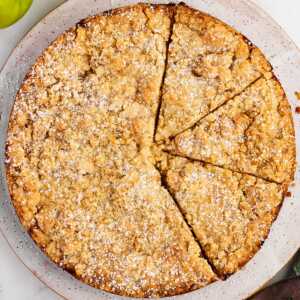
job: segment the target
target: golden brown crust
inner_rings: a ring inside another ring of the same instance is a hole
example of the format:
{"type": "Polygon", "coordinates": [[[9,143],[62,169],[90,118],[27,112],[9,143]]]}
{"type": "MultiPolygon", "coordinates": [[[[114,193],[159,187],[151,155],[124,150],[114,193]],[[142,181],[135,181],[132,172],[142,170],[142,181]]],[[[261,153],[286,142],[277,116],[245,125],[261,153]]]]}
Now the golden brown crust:
{"type": "Polygon", "coordinates": [[[290,184],[293,179],[295,168],[295,136],[290,106],[282,88],[276,79],[261,78],[238,96],[230,100],[224,105],[203,119],[192,128],[176,136],[172,146],[173,151],[182,155],[228,168],[233,170],[251,174],[280,183],[290,184]]]}
{"type": "Polygon", "coordinates": [[[189,224],[193,229],[207,257],[221,276],[226,276],[235,272],[254,256],[267,236],[273,221],[276,217],[284,197],[285,187],[277,184],[268,182],[255,177],[234,172],[198,162],[192,162],[182,158],[169,156],[167,166],[164,170],[167,185],[184,213],[189,224]]]}
{"type": "Polygon", "coordinates": [[[272,70],[261,52],[244,37],[226,24],[210,16],[194,10],[184,5],[179,5],[177,9],[169,51],[165,82],[164,86],[159,124],[156,136],[157,141],[166,140],[188,128],[229,99],[238,94],[258,78],[272,70]]]}
{"type": "MultiPolygon", "coordinates": [[[[41,249],[56,263],[87,284],[120,295],[137,297],[170,296],[187,292],[209,284],[217,279],[174,201],[163,185],[159,174],[153,165],[162,163],[162,153],[153,141],[154,128],[162,89],[165,97],[170,85],[163,78],[164,71],[177,59],[184,64],[189,53],[173,48],[166,53],[173,24],[173,15],[177,9],[172,40],[176,35],[178,26],[199,34],[199,27],[213,32],[212,36],[224,33],[231,35],[232,40],[218,38],[209,42],[211,53],[204,53],[202,59],[207,65],[207,70],[202,69],[202,64],[193,65],[194,76],[202,78],[216,72],[220,78],[227,67],[210,70],[212,63],[218,55],[217,64],[223,65],[229,52],[235,56],[230,68],[236,78],[243,67],[240,85],[229,80],[227,86],[208,80],[218,89],[220,96],[210,108],[217,106],[260,76],[269,76],[270,66],[259,50],[228,26],[209,16],[182,5],[155,5],[139,4],[118,9],[85,19],[56,39],[37,60],[25,79],[17,95],[9,123],[7,149],[7,180],[12,200],[21,222],[41,249]],[[227,93],[226,89],[235,88],[234,92],[227,93]],[[167,65],[167,55],[171,59],[167,65]]],[[[247,211],[246,217],[256,219],[247,228],[248,232],[254,231],[253,237],[245,241],[249,249],[242,248],[234,252],[233,259],[208,250],[202,239],[198,240],[221,275],[231,274],[250,259],[259,248],[277,214],[282,199],[274,196],[262,201],[267,212],[258,218],[247,211]]],[[[211,167],[203,167],[202,173],[215,168],[225,182],[229,171],[211,167]]],[[[281,107],[284,117],[291,122],[290,109],[286,100],[281,107]]],[[[255,177],[231,174],[232,180],[251,181],[255,177]]],[[[170,181],[173,166],[167,164],[162,168],[170,181]]],[[[187,124],[184,118],[176,120],[176,130],[187,124]]],[[[255,185],[278,186],[256,178],[255,185]]],[[[295,157],[295,148],[291,137],[290,155],[295,157]]],[[[164,101],[160,117],[166,118],[164,101]]],[[[187,115],[189,121],[198,119],[193,114],[187,115]]],[[[174,84],[176,92],[181,93],[182,88],[174,84]]],[[[174,192],[172,179],[167,187],[174,192]]],[[[286,168],[290,174],[288,178],[292,178],[292,167],[286,168]]],[[[237,193],[241,188],[230,190],[231,186],[227,190],[237,193]]],[[[188,169],[189,164],[185,162],[182,170],[188,169]]],[[[167,121],[173,122],[171,115],[167,121]]],[[[289,184],[286,180],[283,189],[289,184]]],[[[179,179],[185,181],[180,173],[179,179]]],[[[194,228],[196,235],[200,231],[194,228]]],[[[174,133],[167,133],[164,138],[174,133]]]]}

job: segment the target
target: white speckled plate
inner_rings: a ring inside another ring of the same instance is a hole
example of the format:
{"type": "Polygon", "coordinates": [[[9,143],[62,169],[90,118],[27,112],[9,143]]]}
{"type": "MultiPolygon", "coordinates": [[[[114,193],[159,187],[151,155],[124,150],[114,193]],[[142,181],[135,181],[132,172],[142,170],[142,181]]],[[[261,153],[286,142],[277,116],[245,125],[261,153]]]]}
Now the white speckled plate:
{"type": "MultiPolygon", "coordinates": [[[[9,115],[17,90],[28,69],[46,46],[59,34],[83,18],[96,13],[138,1],[110,0],[70,0],[52,12],[36,26],[30,32],[13,52],[2,70],[0,77],[0,181],[0,228],[12,248],[27,267],[41,280],[51,288],[66,299],[79,300],[108,299],[126,299],[90,287],[78,281],[50,261],[35,245],[29,236],[21,227],[9,198],[5,176],[4,159],[6,132],[9,115]]],[[[297,165],[295,183],[290,189],[292,196],[286,199],[268,238],[261,249],[245,267],[225,281],[212,284],[202,289],[187,294],[164,299],[218,299],[227,300],[247,298],[261,287],[277,273],[289,260],[300,246],[300,174],[299,165],[297,165]]],[[[293,112],[297,104],[294,92],[300,90],[300,53],[296,46],[277,24],[261,10],[249,1],[243,0],[185,0],[187,4],[215,16],[231,25],[246,36],[263,51],[270,61],[288,96],[293,112]]],[[[300,115],[294,115],[297,143],[297,160],[299,163],[300,129],[300,115]]],[[[157,3],[166,3],[169,1],[150,1],[157,3]]]]}

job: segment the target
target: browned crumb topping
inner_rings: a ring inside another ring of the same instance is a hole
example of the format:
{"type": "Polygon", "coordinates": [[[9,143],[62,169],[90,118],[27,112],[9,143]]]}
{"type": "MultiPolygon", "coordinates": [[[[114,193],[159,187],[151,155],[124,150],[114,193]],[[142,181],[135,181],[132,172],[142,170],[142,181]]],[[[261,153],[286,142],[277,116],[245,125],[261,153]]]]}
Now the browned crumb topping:
{"type": "Polygon", "coordinates": [[[227,275],[235,272],[253,256],[267,236],[273,221],[276,217],[283,198],[284,192],[282,186],[275,183],[270,183],[264,180],[198,162],[192,162],[180,157],[170,157],[168,167],[165,175],[167,184],[186,217],[189,224],[193,229],[206,255],[221,275],[227,275]]]}
{"type": "Polygon", "coordinates": [[[156,140],[164,140],[179,133],[188,128],[201,118],[243,90],[258,78],[272,69],[260,51],[252,45],[241,35],[228,26],[212,17],[191,9],[185,6],[179,6],[176,13],[176,19],[173,30],[172,41],[170,45],[168,63],[160,116],[156,140]]]}
{"type": "Polygon", "coordinates": [[[251,45],[239,34],[220,21],[184,6],[138,4],[87,19],[61,36],[43,53],[27,76],[16,98],[9,125],[7,145],[7,177],[12,200],[22,223],[35,241],[52,260],[88,284],[117,294],[138,297],[170,296],[194,290],[218,279],[210,265],[222,275],[233,273],[253,256],[267,235],[282,199],[283,191],[292,177],[295,155],[293,128],[288,103],[279,84],[269,78],[270,67],[258,49],[251,45]],[[220,105],[221,107],[190,129],[177,136],[171,146],[173,152],[205,160],[276,181],[285,182],[282,186],[251,176],[178,158],[171,159],[161,150],[165,147],[152,140],[157,128],[157,140],[168,138],[192,126],[202,117],[220,105]],[[202,122],[207,122],[207,126],[202,128],[202,122]],[[157,117],[160,123],[155,129],[157,117]],[[156,167],[161,169],[162,177],[156,167]]]}
{"type": "Polygon", "coordinates": [[[275,79],[268,79],[262,78],[238,96],[231,100],[219,109],[214,112],[203,119],[194,127],[176,136],[172,146],[175,152],[186,156],[226,167],[230,169],[252,174],[280,183],[285,182],[289,183],[293,178],[295,163],[295,141],[294,132],[290,108],[288,102],[280,85],[275,79]]]}

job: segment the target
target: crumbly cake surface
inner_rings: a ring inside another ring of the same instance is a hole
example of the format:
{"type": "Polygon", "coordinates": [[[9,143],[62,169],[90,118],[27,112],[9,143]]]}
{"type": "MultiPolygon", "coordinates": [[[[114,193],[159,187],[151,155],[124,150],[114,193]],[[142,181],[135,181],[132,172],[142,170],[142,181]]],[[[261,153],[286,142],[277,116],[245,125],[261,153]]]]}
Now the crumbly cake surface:
{"type": "Polygon", "coordinates": [[[71,178],[66,177],[61,184],[65,185],[60,188],[56,185],[56,193],[49,193],[53,198],[44,203],[35,214],[35,223],[31,226],[30,231],[33,238],[55,262],[85,282],[95,287],[118,294],[137,297],[152,297],[172,295],[196,289],[214,281],[216,277],[206,260],[202,258],[199,246],[194,239],[168,192],[160,184],[160,176],[156,169],[150,164],[145,164],[140,157],[130,163],[118,179],[100,174],[88,176],[86,185],[74,185],[71,178]]]}
{"type": "Polygon", "coordinates": [[[187,292],[204,286],[237,270],[253,256],[267,235],[281,203],[284,190],[291,180],[294,163],[294,135],[288,103],[279,84],[270,79],[270,66],[259,51],[234,30],[213,18],[182,5],[153,5],[139,4],[115,10],[84,20],[61,36],[49,46],[31,69],[18,92],[10,119],[7,143],[7,179],[12,200],[21,221],[34,240],[52,260],[81,280],[95,287],[118,294],[136,297],[169,296],[187,292]],[[220,122],[225,122],[226,134],[221,137],[214,135],[214,121],[206,131],[208,145],[195,146],[198,140],[181,149],[181,141],[190,130],[176,136],[172,144],[160,143],[194,124],[193,130],[201,127],[200,117],[221,105],[222,106],[202,120],[212,118],[227,105],[231,105],[228,111],[237,125],[231,130],[227,123],[229,116],[220,114],[220,122]],[[257,176],[285,184],[269,183],[261,179],[181,158],[170,159],[162,149],[194,158],[204,149],[211,151],[215,148],[214,139],[221,145],[232,143],[233,158],[220,150],[213,161],[209,155],[204,160],[229,168],[240,158],[247,168],[237,167],[241,172],[253,172],[257,176]],[[271,148],[275,163],[261,164],[266,158],[263,153],[254,161],[237,149],[233,135],[240,141],[242,130],[246,125],[251,137],[247,143],[252,156],[271,148]],[[250,125],[247,118],[256,112],[260,113],[250,125]],[[211,215],[215,215],[214,228],[207,224],[211,215]],[[216,174],[213,180],[203,185],[212,172],[216,174]],[[245,96],[250,91],[255,98],[245,96]],[[234,226],[229,222],[231,217],[235,221],[234,226]],[[264,118],[267,109],[271,114],[264,118]]]}
{"type": "Polygon", "coordinates": [[[284,93],[278,81],[274,78],[269,79],[261,78],[251,86],[238,96],[229,101],[223,106],[203,119],[192,128],[178,135],[174,140],[171,147],[177,153],[196,159],[227,167],[231,169],[248,173],[281,183],[286,182],[290,182],[293,178],[295,166],[295,141],[294,132],[290,108],[284,93]]]}
{"type": "Polygon", "coordinates": [[[169,49],[167,70],[163,93],[161,110],[156,137],[158,141],[165,140],[188,128],[204,116],[243,90],[258,78],[272,69],[260,51],[241,35],[228,26],[212,17],[184,6],[180,6],[177,10],[169,49]]]}
{"type": "Polygon", "coordinates": [[[256,252],[269,233],[270,227],[279,210],[284,194],[283,186],[254,177],[198,162],[191,162],[184,158],[169,156],[168,165],[165,175],[165,181],[186,217],[187,221],[195,233],[206,255],[220,275],[226,276],[235,272],[249,260],[256,252]]]}

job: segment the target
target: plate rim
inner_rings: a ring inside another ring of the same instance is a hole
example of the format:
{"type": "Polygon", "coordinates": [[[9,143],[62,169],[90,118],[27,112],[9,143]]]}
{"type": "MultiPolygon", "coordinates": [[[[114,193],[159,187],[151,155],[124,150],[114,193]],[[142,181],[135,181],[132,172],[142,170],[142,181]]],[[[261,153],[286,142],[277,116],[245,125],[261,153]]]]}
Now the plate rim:
{"type": "MultiPolygon", "coordinates": [[[[31,35],[34,34],[37,29],[43,23],[47,23],[47,20],[57,14],[58,11],[68,7],[69,6],[75,5],[76,1],[67,1],[52,10],[36,24],[31,27],[24,36],[18,43],[16,47],[12,50],[2,67],[0,71],[0,78],[3,77],[3,73],[5,73],[5,69],[9,63],[18,52],[23,46],[31,35]]],[[[300,51],[297,45],[280,25],[266,12],[262,8],[256,4],[251,0],[250,1],[242,0],[243,4],[248,6],[252,9],[260,12],[269,23],[278,29],[285,39],[289,41],[297,51],[300,58],[300,51]]],[[[65,296],[63,295],[50,285],[40,276],[27,265],[22,258],[18,253],[5,234],[2,228],[0,219],[0,231],[3,236],[7,242],[9,246],[19,259],[33,274],[36,277],[41,281],[48,287],[60,296],[64,298],[65,296]]],[[[182,298],[182,299],[193,294],[198,294],[198,292],[207,288],[203,288],[189,293],[167,298],[176,298],[177,299],[182,298]]],[[[107,2],[113,8],[121,3],[126,5],[128,1],[124,0],[116,1],[102,1],[107,2]],[[118,4],[113,4],[115,2],[118,4]]],[[[103,295],[103,299],[107,299],[111,297],[121,299],[135,299],[133,298],[128,298],[111,294],[103,292],[110,295],[103,295]]],[[[284,264],[280,268],[284,266],[292,257],[297,251],[299,247],[300,240],[296,249],[295,247],[293,254],[289,253],[288,257],[286,259],[284,264]]],[[[268,282],[269,278],[265,282],[261,283],[259,287],[250,294],[248,296],[252,295],[259,289],[268,282]]],[[[171,1],[144,1],[147,2],[161,2],[166,3],[171,1]]],[[[201,0],[189,1],[184,1],[193,3],[196,2],[203,2],[201,0]]],[[[21,230],[27,235],[23,228],[18,228],[21,230]]],[[[1,168],[1,174],[3,177],[3,168],[1,168]]],[[[38,249],[39,253],[42,250],[38,249]]],[[[295,114],[294,116],[294,122],[295,120],[295,114]]],[[[254,258],[250,259],[254,261],[254,258]]],[[[133,1],[136,2],[141,2],[139,1],[133,1]]],[[[1,87],[1,81],[0,84],[1,87]]],[[[1,219],[1,213],[0,216],[1,219]]]]}

